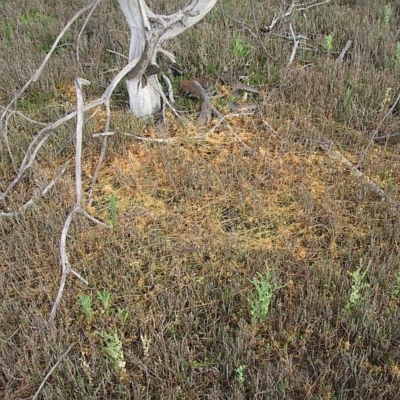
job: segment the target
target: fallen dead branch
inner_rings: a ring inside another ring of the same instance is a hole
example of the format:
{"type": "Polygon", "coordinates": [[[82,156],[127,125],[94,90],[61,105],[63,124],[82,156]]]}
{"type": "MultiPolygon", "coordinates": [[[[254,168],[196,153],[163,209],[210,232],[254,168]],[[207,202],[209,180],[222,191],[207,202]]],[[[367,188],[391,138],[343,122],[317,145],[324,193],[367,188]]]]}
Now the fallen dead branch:
{"type": "Polygon", "coordinates": [[[377,137],[379,130],[385,121],[393,112],[400,100],[400,91],[394,102],[390,108],[386,113],[377,126],[373,132],[369,140],[360,157],[357,167],[360,167],[363,162],[366,155],[370,147],[374,141],[377,137]]]}
{"type": "Polygon", "coordinates": [[[67,277],[71,273],[87,285],[88,283],[83,277],[73,270],[68,259],[67,248],[67,235],[71,224],[75,216],[82,214],[88,218],[93,222],[97,223],[104,227],[108,227],[109,226],[91,216],[85,211],[82,198],[82,142],[84,119],[84,103],[82,89],[82,85],[86,85],[90,83],[83,79],[77,79],[75,83],[77,99],[77,116],[76,131],[75,166],[75,180],[76,202],[75,206],[68,216],[64,224],[62,231],[60,245],[60,252],[62,271],[61,280],[57,296],[52,308],[49,320],[53,320],[61,300],[67,277]]]}
{"type": "Polygon", "coordinates": [[[138,136],[135,136],[135,139],[145,142],[154,143],[165,143],[170,144],[175,142],[179,139],[177,138],[172,137],[166,138],[150,138],[138,136]]]}
{"type": "Polygon", "coordinates": [[[281,10],[278,14],[273,17],[271,22],[269,26],[262,27],[262,32],[271,32],[277,24],[278,22],[286,20],[293,12],[297,12],[306,11],[313,8],[323,5],[328,4],[332,1],[330,0],[319,1],[317,0],[312,0],[299,4],[298,4],[297,0],[292,0],[285,10],[281,10]]]}
{"type": "Polygon", "coordinates": [[[7,113],[16,102],[22,96],[32,83],[37,81],[41,75],[43,71],[62,38],[73,24],[77,20],[86,12],[96,7],[102,0],[95,0],[85,7],[81,9],[71,18],[57,37],[48,53],[46,55],[42,63],[32,76],[26,83],[15,95],[3,112],[0,121],[2,124],[7,113]]]}
{"type": "MultiPolygon", "coordinates": [[[[251,151],[251,149],[236,133],[227,120],[229,118],[240,117],[245,116],[254,115],[254,112],[245,112],[241,113],[232,113],[225,115],[219,114],[220,118],[216,124],[210,129],[206,132],[202,134],[194,136],[186,137],[178,137],[156,138],[147,137],[139,136],[132,135],[124,132],[120,133],[134,138],[134,139],[149,143],[156,143],[171,144],[176,143],[189,142],[198,140],[201,141],[206,139],[216,131],[221,125],[225,123],[233,137],[238,141],[245,147],[247,151],[251,151]]],[[[115,134],[114,132],[111,134],[115,134]]]]}
{"type": "MultiPolygon", "coordinates": [[[[15,177],[0,195],[0,203],[4,200],[11,191],[20,181],[22,177],[32,166],[39,151],[45,143],[58,127],[77,117],[77,111],[75,110],[58,120],[41,129],[29,145],[18,171],[15,177]]],[[[126,65],[113,79],[101,97],[84,105],[83,110],[85,112],[105,104],[109,101],[114,91],[118,84],[133,67],[140,61],[140,56],[126,65]]]]}
{"type": "Polygon", "coordinates": [[[193,85],[197,90],[201,99],[203,100],[200,113],[198,117],[198,124],[203,125],[205,125],[209,123],[211,119],[213,113],[220,118],[222,117],[221,113],[215,108],[211,102],[211,101],[205,90],[198,81],[194,80],[192,81],[193,85]]]}
{"type": "Polygon", "coordinates": [[[366,185],[371,191],[383,201],[386,201],[395,212],[400,212],[400,203],[394,199],[383,190],[379,185],[374,182],[367,176],[363,172],[358,169],[357,165],[353,165],[341,152],[335,149],[335,144],[330,140],[328,138],[322,137],[319,143],[320,147],[325,150],[331,159],[345,166],[351,173],[354,176],[362,183],[366,185]]]}
{"type": "Polygon", "coordinates": [[[73,342],[68,348],[60,357],[47,374],[41,383],[38,389],[32,398],[32,400],[36,400],[38,397],[45,384],[50,377],[61,362],[69,353],[75,344],[73,342]]]}
{"type": "Polygon", "coordinates": [[[293,47],[292,52],[287,65],[290,66],[294,60],[295,57],[297,52],[298,46],[299,48],[300,41],[296,35],[293,29],[292,24],[289,24],[290,30],[292,36],[293,42],[293,47]]]}
{"type": "Polygon", "coordinates": [[[339,63],[343,62],[345,56],[347,52],[351,46],[352,44],[352,40],[348,40],[342,50],[339,56],[338,55],[337,62],[339,63]]]}
{"type": "Polygon", "coordinates": [[[49,190],[53,187],[60,177],[64,174],[67,169],[69,162],[68,162],[66,163],[65,163],[61,170],[56,176],[53,180],[51,180],[45,188],[41,190],[37,190],[37,192],[24,204],[18,209],[14,211],[6,212],[0,212],[0,217],[15,217],[21,214],[33,205],[34,205],[38,198],[43,197],[46,195],[49,190]]]}
{"type": "MultiPolygon", "coordinates": [[[[170,16],[155,15],[142,0],[138,3],[119,0],[119,4],[128,22],[136,23],[135,7],[139,6],[144,27],[148,33],[143,49],[135,56],[130,55],[130,61],[114,77],[100,98],[84,104],[82,90],[82,85],[89,83],[82,79],[76,79],[77,109],[56,121],[42,127],[29,144],[22,161],[17,169],[8,140],[8,123],[11,115],[16,112],[12,109],[31,84],[39,79],[58,44],[73,23],[89,10],[89,14],[84,23],[83,29],[94,10],[102,0],[95,0],[77,12],[65,26],[46,55],[43,62],[28,81],[16,94],[3,111],[0,117],[0,135],[5,144],[10,159],[15,171],[15,177],[8,184],[0,195],[0,203],[4,202],[7,197],[27,172],[33,166],[39,152],[47,141],[61,125],[76,118],[75,179],[76,202],[74,208],[69,212],[62,229],[60,244],[60,251],[62,271],[61,280],[56,298],[51,311],[50,320],[54,319],[56,312],[61,300],[67,277],[71,273],[87,284],[85,279],[72,269],[68,259],[67,250],[67,238],[69,229],[74,219],[81,214],[90,220],[104,227],[109,227],[86,212],[82,196],[82,170],[81,166],[82,148],[82,134],[85,112],[104,106],[107,114],[102,136],[101,152],[93,175],[87,205],[91,205],[93,189],[106,152],[108,136],[110,135],[110,99],[115,89],[122,79],[127,78],[128,89],[139,88],[149,82],[148,88],[163,100],[164,104],[168,105],[178,117],[178,113],[172,106],[173,101],[172,85],[166,76],[165,79],[168,89],[168,99],[152,74],[148,70],[148,66],[155,64],[155,57],[159,52],[174,62],[173,55],[160,47],[164,41],[175,36],[200,20],[215,5],[215,0],[195,0],[191,2],[182,10],[170,16]],[[133,83],[139,78],[140,86],[133,83]]],[[[6,210],[0,216],[7,217],[15,216],[34,204],[39,197],[45,195],[55,183],[55,179],[43,189],[34,194],[30,200],[16,211],[10,212],[6,210]]],[[[140,107],[147,104],[139,99],[139,115],[143,111],[140,107]]],[[[133,34],[132,39],[136,44],[137,37],[133,34]]],[[[79,63],[79,45],[77,51],[77,58],[79,63]]],[[[37,123],[26,117],[31,123],[37,123]]],[[[142,115],[147,115],[147,108],[142,115]]],[[[78,37],[78,45],[80,39],[81,33],[78,37]]]]}

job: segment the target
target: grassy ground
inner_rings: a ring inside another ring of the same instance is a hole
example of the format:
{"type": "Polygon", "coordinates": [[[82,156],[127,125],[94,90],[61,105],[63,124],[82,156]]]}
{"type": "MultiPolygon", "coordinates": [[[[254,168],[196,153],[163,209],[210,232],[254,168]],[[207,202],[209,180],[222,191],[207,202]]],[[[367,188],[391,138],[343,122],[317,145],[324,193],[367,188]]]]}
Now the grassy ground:
{"type": "MultiPolygon", "coordinates": [[[[67,242],[73,268],[89,281],[88,288],[70,276],[55,323],[46,322],[60,281],[59,238],[66,214],[74,205],[74,178],[72,165],[47,196],[19,218],[0,219],[0,398],[25,400],[33,396],[47,373],[69,347],[74,345],[52,374],[38,397],[46,399],[400,399],[400,223],[398,210],[374,194],[370,187],[320,147],[322,137],[332,140],[339,151],[393,199],[400,201],[399,115],[395,110],[380,124],[399,92],[400,50],[397,44],[400,9],[394,1],[340,1],[292,15],[293,31],[308,37],[307,48],[299,48],[293,63],[288,66],[293,43],[275,34],[290,32],[288,23],[278,24],[272,34],[259,31],[277,14],[282,1],[257,2],[224,0],[196,27],[170,44],[187,79],[245,65],[247,80],[260,88],[261,94],[237,101],[242,104],[256,104],[259,108],[252,115],[234,116],[226,109],[233,95],[229,88],[221,86],[215,104],[226,117],[232,129],[222,124],[203,140],[190,139],[218,125],[215,119],[207,128],[197,128],[194,119],[195,102],[179,98],[186,117],[183,123],[170,116],[162,134],[179,139],[172,144],[143,143],[121,134],[111,139],[90,212],[115,227],[109,231],[80,218],[72,226],[67,242]],[[354,41],[342,64],[335,61],[348,39],[354,41]],[[379,140],[370,140],[376,128],[379,140]]],[[[93,82],[87,97],[98,95],[125,60],[108,51],[126,53],[128,36],[115,2],[104,2],[94,14],[81,44],[81,63],[75,62],[75,39],[81,25],[73,26],[47,71],[18,104],[22,111],[42,122],[53,120],[74,107],[73,79],[80,75],[93,82]]],[[[77,1],[68,9],[62,1],[15,2],[6,0],[0,5],[0,98],[3,105],[32,74],[67,19],[86,2],[77,1]]],[[[18,206],[29,198],[35,188],[50,179],[65,161],[74,157],[74,124],[66,125],[46,144],[33,169],[10,196],[4,207],[18,206]]],[[[114,99],[111,130],[156,138],[159,127],[140,124],[127,112],[125,91],[122,86],[114,99]]],[[[84,149],[85,187],[89,187],[101,145],[90,133],[101,130],[102,112],[88,124],[84,149]]],[[[10,121],[9,138],[17,164],[36,129],[16,115],[10,121]]],[[[0,149],[0,187],[4,189],[14,173],[3,143],[0,149]]],[[[177,8],[169,1],[154,2],[156,9],[167,13],[177,8]]]]}

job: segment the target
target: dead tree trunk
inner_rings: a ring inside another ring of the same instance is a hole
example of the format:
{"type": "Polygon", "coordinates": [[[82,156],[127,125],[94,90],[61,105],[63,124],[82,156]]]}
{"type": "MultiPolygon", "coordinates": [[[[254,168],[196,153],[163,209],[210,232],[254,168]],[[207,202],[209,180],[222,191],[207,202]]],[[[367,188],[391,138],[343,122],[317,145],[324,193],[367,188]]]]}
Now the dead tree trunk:
{"type": "Polygon", "coordinates": [[[203,18],[214,6],[217,0],[193,0],[181,10],[173,14],[166,16],[156,14],[149,9],[144,0],[118,0],[121,9],[129,25],[131,38],[129,53],[129,62],[140,56],[140,60],[134,68],[127,76],[127,87],[129,95],[130,109],[135,116],[142,118],[147,118],[160,110],[163,103],[166,99],[157,76],[157,54],[161,53],[174,62],[174,56],[162,48],[164,42],[183,32],[203,18]]]}

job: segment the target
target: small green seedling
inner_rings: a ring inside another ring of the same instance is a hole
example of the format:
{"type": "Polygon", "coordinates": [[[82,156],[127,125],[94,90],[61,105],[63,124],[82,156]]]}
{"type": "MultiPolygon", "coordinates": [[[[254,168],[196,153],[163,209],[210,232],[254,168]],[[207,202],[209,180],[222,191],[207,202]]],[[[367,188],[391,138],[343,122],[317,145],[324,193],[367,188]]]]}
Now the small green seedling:
{"type": "Polygon", "coordinates": [[[36,11],[32,12],[28,12],[21,14],[21,16],[19,18],[18,23],[25,26],[30,24],[32,23],[39,22],[40,18],[40,14],[36,11]]]}
{"type": "Polygon", "coordinates": [[[323,47],[325,52],[330,53],[333,49],[333,34],[328,34],[330,35],[325,36],[325,41],[324,39],[323,47]]]}
{"type": "Polygon", "coordinates": [[[115,226],[117,221],[117,216],[118,212],[117,207],[117,198],[113,193],[110,198],[110,225],[111,229],[114,229],[115,226]]]}
{"type": "Polygon", "coordinates": [[[400,42],[398,42],[396,46],[395,64],[395,66],[396,70],[400,70],[400,42]]]}
{"type": "Polygon", "coordinates": [[[393,15],[393,9],[391,5],[392,4],[386,4],[384,7],[384,12],[383,23],[385,28],[389,28],[393,15]]]}
{"type": "Polygon", "coordinates": [[[105,349],[107,353],[110,357],[113,362],[114,368],[120,371],[125,369],[126,363],[124,359],[123,349],[123,345],[121,340],[116,331],[111,334],[100,332],[96,332],[101,336],[105,343],[105,349]]]}
{"type": "Polygon", "coordinates": [[[255,287],[256,292],[252,299],[249,300],[250,306],[250,313],[252,318],[252,322],[265,322],[268,314],[270,305],[273,297],[276,291],[282,287],[276,284],[270,270],[268,268],[264,275],[258,274],[259,279],[255,279],[252,281],[255,287]]]}
{"type": "Polygon", "coordinates": [[[97,296],[100,301],[101,301],[103,308],[104,311],[107,312],[109,310],[111,301],[111,293],[106,290],[99,292],[97,292],[97,296]]]}
{"type": "Polygon", "coordinates": [[[238,382],[241,386],[244,384],[245,380],[245,372],[246,366],[244,365],[240,365],[236,370],[236,378],[238,382]]]}
{"type": "Polygon", "coordinates": [[[240,34],[239,33],[235,40],[234,47],[234,53],[236,57],[242,60],[246,60],[249,56],[250,54],[250,50],[244,45],[240,34]]]}
{"type": "Polygon", "coordinates": [[[353,93],[354,89],[352,84],[349,84],[347,87],[345,95],[344,104],[344,109],[347,114],[349,111],[351,102],[353,97],[353,93]]]}
{"type": "Polygon", "coordinates": [[[366,297],[365,289],[367,289],[370,285],[364,282],[365,277],[371,265],[371,260],[364,272],[361,271],[362,267],[360,266],[357,270],[353,272],[349,272],[349,274],[352,278],[352,288],[348,299],[345,307],[345,311],[350,314],[354,309],[358,307],[365,301],[366,297]]]}
{"type": "Polygon", "coordinates": [[[125,309],[119,308],[118,310],[118,314],[122,324],[124,327],[127,324],[131,317],[131,315],[129,311],[125,309]]]}
{"type": "Polygon", "coordinates": [[[90,296],[83,294],[79,294],[78,298],[78,302],[81,308],[83,313],[86,317],[88,319],[90,319],[92,317],[93,313],[92,303],[92,299],[90,296]]]}
{"type": "Polygon", "coordinates": [[[398,269],[396,283],[392,291],[391,300],[393,302],[394,302],[400,298],[400,265],[398,269]]]}

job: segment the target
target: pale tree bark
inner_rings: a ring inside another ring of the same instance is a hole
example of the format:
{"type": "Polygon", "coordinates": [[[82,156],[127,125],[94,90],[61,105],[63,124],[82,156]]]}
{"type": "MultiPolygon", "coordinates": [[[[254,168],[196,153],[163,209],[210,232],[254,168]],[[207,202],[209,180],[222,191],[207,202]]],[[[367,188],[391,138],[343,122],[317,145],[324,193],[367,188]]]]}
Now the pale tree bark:
{"type": "Polygon", "coordinates": [[[165,97],[162,92],[162,88],[157,76],[157,54],[161,52],[173,62],[175,57],[170,53],[166,52],[162,47],[166,41],[178,35],[202,19],[214,6],[217,0],[192,0],[182,10],[167,16],[155,14],[147,5],[144,0],[117,0],[128,23],[131,37],[129,53],[129,62],[140,56],[140,60],[135,67],[127,76],[126,80],[130,104],[130,109],[135,116],[142,118],[147,118],[160,110],[162,106],[162,102],[165,97]]]}

